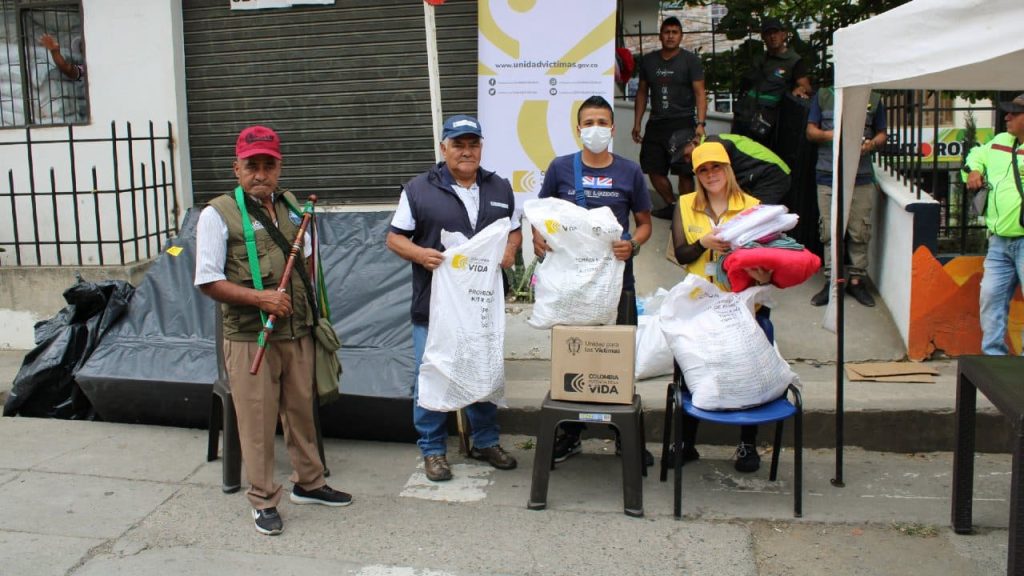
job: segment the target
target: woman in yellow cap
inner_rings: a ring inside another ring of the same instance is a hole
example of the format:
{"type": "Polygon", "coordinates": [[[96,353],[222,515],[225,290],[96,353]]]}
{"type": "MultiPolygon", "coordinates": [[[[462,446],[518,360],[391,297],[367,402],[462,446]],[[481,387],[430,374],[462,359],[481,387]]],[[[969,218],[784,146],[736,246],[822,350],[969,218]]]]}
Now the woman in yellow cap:
{"type": "MultiPolygon", "coordinates": [[[[681,196],[672,223],[672,234],[675,257],[688,273],[699,275],[727,290],[716,278],[715,265],[730,251],[730,243],[716,237],[718,227],[748,208],[760,204],[757,199],[743,192],[736,179],[726,149],[719,142],[704,142],[692,151],[692,165],[697,181],[695,192],[681,196]]],[[[757,426],[742,426],[741,439],[736,452],[735,468],[741,472],[753,472],[759,469],[760,459],[756,449],[757,426]]],[[[684,462],[699,459],[699,454],[694,447],[698,421],[684,414],[682,422],[684,447],[682,456],[684,462]]],[[[751,268],[746,270],[759,285],[770,281],[772,271],[759,268],[751,268]]],[[[761,307],[758,311],[758,321],[771,341],[773,337],[768,318],[769,308],[761,307]]]]}

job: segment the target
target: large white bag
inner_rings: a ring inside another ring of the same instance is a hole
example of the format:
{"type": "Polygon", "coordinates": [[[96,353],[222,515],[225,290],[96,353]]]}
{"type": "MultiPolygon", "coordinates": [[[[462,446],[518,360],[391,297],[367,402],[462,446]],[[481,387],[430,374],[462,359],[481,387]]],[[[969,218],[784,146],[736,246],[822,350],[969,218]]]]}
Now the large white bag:
{"type": "Polygon", "coordinates": [[[638,316],[638,323],[636,335],[636,347],[635,380],[641,380],[673,373],[673,355],[661,328],[661,319],[658,314],[638,316]]]}
{"type": "Polygon", "coordinates": [[[418,404],[424,408],[437,411],[454,411],[476,402],[486,401],[505,406],[504,391],[504,343],[505,321],[504,298],[500,265],[504,252],[510,227],[509,219],[501,219],[493,223],[462,244],[452,247],[449,233],[442,232],[442,241],[447,247],[442,264],[433,272],[430,305],[430,324],[418,380],[418,404]]]}
{"type": "Polygon", "coordinates": [[[602,207],[590,210],[557,198],[530,199],[524,203],[524,214],[552,249],[535,269],[535,303],[528,324],[534,328],[546,329],[556,325],[604,325],[614,323],[621,291],[625,262],[614,258],[612,243],[621,238],[623,230],[609,207],[602,207]]]}
{"type": "Polygon", "coordinates": [[[755,406],[774,400],[784,393],[789,384],[797,381],[796,375],[763,333],[753,316],[752,303],[770,287],[754,287],[739,293],[725,292],[701,277],[691,274],[671,290],[660,310],[662,330],[684,375],[694,406],[707,410],[741,409],[755,406]]]}

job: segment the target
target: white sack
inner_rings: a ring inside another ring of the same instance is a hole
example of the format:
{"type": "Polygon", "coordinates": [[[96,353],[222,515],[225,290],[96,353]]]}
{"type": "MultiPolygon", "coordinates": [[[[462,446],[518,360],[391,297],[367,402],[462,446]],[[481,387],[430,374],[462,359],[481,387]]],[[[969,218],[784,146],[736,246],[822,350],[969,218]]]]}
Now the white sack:
{"type": "Polygon", "coordinates": [[[742,409],[759,405],[780,397],[797,376],[768,340],[754,318],[752,306],[770,287],[754,287],[739,293],[725,292],[701,277],[691,274],[682,282],[674,287],[660,309],[662,330],[682,371],[696,407],[707,410],[742,409]]]}
{"type": "Polygon", "coordinates": [[[612,243],[620,239],[623,231],[610,208],[604,207],[589,210],[557,198],[530,199],[524,203],[524,214],[552,249],[535,269],[535,303],[528,324],[534,328],[546,329],[556,325],[605,325],[614,323],[621,291],[625,262],[614,258],[612,243]]]}
{"type": "Polygon", "coordinates": [[[673,356],[670,348],[661,329],[661,317],[656,314],[638,316],[638,324],[636,334],[636,348],[635,379],[640,380],[673,373],[673,356]]]}
{"type": "Polygon", "coordinates": [[[429,329],[418,379],[418,404],[424,408],[437,411],[454,411],[476,402],[486,401],[505,406],[504,391],[504,338],[505,326],[504,297],[500,264],[504,253],[511,224],[508,219],[501,219],[491,224],[461,245],[446,248],[441,266],[432,273],[429,329]]]}

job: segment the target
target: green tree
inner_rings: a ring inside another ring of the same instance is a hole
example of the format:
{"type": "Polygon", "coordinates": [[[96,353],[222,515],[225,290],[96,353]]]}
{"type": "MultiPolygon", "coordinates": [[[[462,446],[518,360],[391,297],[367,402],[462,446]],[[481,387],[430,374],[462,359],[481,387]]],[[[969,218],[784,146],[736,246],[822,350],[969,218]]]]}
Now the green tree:
{"type": "Polygon", "coordinates": [[[830,50],[834,31],[886,11],[905,3],[910,0],[686,0],[689,6],[718,4],[726,7],[727,13],[715,30],[731,40],[747,40],[730,52],[724,52],[714,55],[705,55],[706,77],[712,90],[736,92],[740,80],[746,72],[754,56],[764,51],[759,33],[761,20],[766,17],[777,17],[793,32],[800,23],[812,21],[817,24],[815,31],[805,39],[794,35],[789,45],[806,59],[811,71],[812,83],[816,86],[831,84],[831,71],[830,50]]]}

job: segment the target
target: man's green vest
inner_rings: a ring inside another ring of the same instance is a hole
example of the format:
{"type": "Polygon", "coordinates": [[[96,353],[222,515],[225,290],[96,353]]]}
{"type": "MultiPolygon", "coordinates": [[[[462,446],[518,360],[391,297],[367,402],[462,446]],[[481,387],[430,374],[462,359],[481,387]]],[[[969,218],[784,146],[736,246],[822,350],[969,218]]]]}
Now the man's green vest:
{"type": "MultiPolygon", "coordinates": [[[[240,212],[233,195],[221,195],[208,203],[216,209],[228,228],[227,252],[225,266],[225,275],[228,281],[249,288],[254,288],[253,277],[249,263],[240,212]]],[[[287,291],[291,298],[293,313],[290,317],[276,321],[270,340],[291,339],[309,335],[313,324],[313,314],[308,305],[306,293],[307,288],[296,273],[292,273],[287,291]]],[[[277,245],[270,236],[250,214],[249,218],[253,222],[259,266],[264,289],[273,290],[279,285],[288,257],[277,245]]],[[[256,341],[262,326],[259,308],[249,306],[242,306],[222,303],[224,339],[235,341],[256,341]]],[[[275,195],[274,208],[279,230],[291,243],[296,236],[299,228],[291,219],[284,197],[295,206],[299,204],[290,192],[286,191],[275,195]]],[[[306,266],[306,261],[300,251],[294,267],[306,266]]]]}

